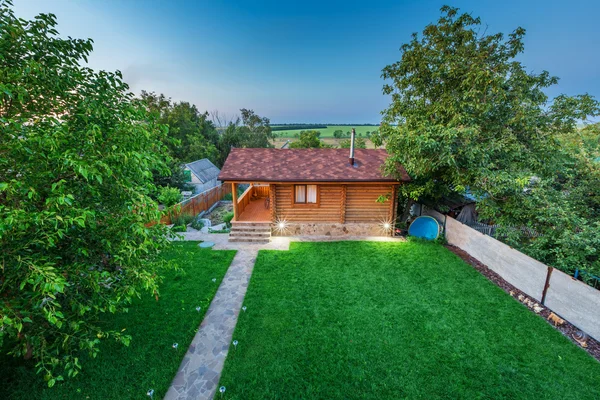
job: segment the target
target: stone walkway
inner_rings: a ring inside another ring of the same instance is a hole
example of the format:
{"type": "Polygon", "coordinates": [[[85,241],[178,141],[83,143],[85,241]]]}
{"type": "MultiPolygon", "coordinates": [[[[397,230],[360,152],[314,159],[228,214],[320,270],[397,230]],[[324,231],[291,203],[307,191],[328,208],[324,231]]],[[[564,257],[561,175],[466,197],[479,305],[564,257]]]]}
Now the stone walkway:
{"type": "Polygon", "coordinates": [[[183,234],[185,240],[195,240],[210,241],[215,243],[214,250],[238,250],[192,342],[166,395],[164,400],[212,399],[217,391],[217,387],[227,354],[234,330],[244,299],[256,259],[259,250],[288,250],[290,241],[370,240],[385,241],[397,241],[401,239],[389,238],[363,238],[299,237],[295,238],[281,237],[273,237],[268,244],[229,243],[227,234],[204,234],[200,232],[188,232],[183,234]]]}
{"type": "Polygon", "coordinates": [[[214,396],[227,353],[257,255],[257,250],[240,249],[236,254],[193,340],[164,399],[174,400],[193,399],[210,399],[214,396]]]}

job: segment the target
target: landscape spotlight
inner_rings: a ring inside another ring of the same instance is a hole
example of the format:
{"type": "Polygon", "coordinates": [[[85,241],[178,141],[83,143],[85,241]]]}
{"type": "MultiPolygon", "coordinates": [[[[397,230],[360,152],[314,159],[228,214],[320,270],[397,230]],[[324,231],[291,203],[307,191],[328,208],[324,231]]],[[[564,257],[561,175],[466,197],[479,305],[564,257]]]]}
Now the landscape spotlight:
{"type": "Polygon", "coordinates": [[[385,228],[383,229],[389,230],[391,227],[390,223],[386,223],[388,222],[384,223],[383,227],[385,228]]]}

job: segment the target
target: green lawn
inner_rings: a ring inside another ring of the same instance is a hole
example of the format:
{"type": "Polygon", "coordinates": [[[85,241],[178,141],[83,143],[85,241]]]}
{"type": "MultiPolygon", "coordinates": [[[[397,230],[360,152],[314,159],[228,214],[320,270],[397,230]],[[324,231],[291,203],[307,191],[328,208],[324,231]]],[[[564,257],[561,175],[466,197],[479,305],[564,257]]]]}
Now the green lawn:
{"type": "Polygon", "coordinates": [[[416,399],[600,399],[600,363],[570,342],[541,318],[535,315],[441,245],[416,241],[403,243],[348,242],[328,243],[292,243],[290,251],[260,251],[245,301],[248,310],[241,314],[233,339],[240,341],[236,349],[229,352],[220,384],[227,387],[225,399],[416,399]]]}
{"type": "Polygon", "coordinates": [[[299,133],[304,130],[318,130],[321,134],[321,138],[333,137],[333,133],[337,130],[342,130],[344,133],[352,131],[350,130],[354,127],[357,135],[362,134],[362,137],[366,138],[366,131],[372,132],[378,130],[379,128],[378,126],[353,126],[349,125],[347,126],[328,126],[327,128],[311,129],[309,128],[305,129],[293,130],[273,131],[278,137],[287,138],[292,138],[295,133],[299,133]]]}
{"type": "Polygon", "coordinates": [[[170,271],[161,287],[161,296],[158,302],[149,294],[132,305],[127,314],[107,315],[107,324],[118,329],[126,328],[132,338],[130,346],[126,347],[113,342],[105,342],[97,359],[84,359],[82,373],[75,378],[49,389],[41,380],[41,376],[34,374],[31,366],[13,358],[0,358],[0,399],[148,399],[146,392],[151,388],[155,390],[154,399],[160,399],[164,396],[199,325],[234,255],[235,251],[213,251],[209,249],[200,249],[197,242],[177,242],[164,256],[169,259],[176,259],[184,271],[178,272],[170,271]],[[180,345],[176,350],[171,347],[175,341],[180,345]],[[201,313],[195,310],[199,304],[202,308],[201,313]],[[216,278],[216,283],[211,281],[216,278]]]}

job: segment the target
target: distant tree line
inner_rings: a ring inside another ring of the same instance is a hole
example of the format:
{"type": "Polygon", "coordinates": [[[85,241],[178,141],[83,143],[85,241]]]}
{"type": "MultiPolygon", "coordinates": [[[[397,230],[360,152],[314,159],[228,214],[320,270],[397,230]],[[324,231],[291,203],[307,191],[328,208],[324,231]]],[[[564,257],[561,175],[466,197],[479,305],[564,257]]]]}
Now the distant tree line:
{"type": "Polygon", "coordinates": [[[280,125],[271,127],[272,131],[298,130],[307,130],[322,129],[326,129],[328,125],[316,124],[284,124],[280,125]]]}

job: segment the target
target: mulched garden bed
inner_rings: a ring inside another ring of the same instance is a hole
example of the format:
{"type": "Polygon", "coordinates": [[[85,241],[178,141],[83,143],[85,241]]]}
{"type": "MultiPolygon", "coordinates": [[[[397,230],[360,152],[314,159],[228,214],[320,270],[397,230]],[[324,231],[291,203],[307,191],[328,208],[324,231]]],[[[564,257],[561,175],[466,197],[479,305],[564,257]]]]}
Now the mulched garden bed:
{"type": "Polygon", "coordinates": [[[541,316],[548,323],[572,341],[573,343],[582,348],[598,361],[600,361],[600,342],[588,336],[586,342],[587,346],[583,347],[579,342],[574,339],[574,335],[580,330],[569,322],[565,320],[563,324],[556,326],[547,318],[553,311],[538,303],[535,299],[513,286],[496,273],[463,250],[451,245],[445,245],[448,249],[457,255],[467,263],[472,266],[488,279],[508,293],[533,313],[541,316]],[[538,304],[544,308],[537,314],[532,307],[534,304],[538,304]]]}

